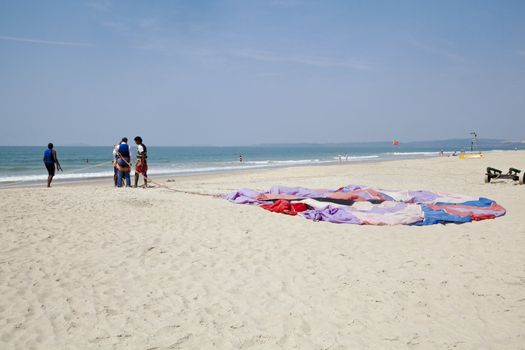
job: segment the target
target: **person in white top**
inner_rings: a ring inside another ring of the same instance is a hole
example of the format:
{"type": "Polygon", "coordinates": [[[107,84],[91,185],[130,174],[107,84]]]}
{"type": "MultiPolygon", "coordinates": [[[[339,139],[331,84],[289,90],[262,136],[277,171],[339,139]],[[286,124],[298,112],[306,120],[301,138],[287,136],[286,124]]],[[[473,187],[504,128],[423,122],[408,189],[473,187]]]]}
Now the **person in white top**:
{"type": "Polygon", "coordinates": [[[117,164],[118,154],[119,144],[117,144],[114,146],[113,153],[112,151],[113,155],[114,175],[114,184],[115,188],[117,186],[118,174],[118,169],[117,164]]]}
{"type": "Polygon", "coordinates": [[[142,139],[139,135],[133,139],[137,145],[137,158],[135,174],[134,181],[134,187],[137,187],[140,174],[142,174],[144,178],[144,187],[147,187],[147,178],[148,180],[147,173],[148,169],[147,160],[147,148],[145,144],[144,145],[142,139]]]}

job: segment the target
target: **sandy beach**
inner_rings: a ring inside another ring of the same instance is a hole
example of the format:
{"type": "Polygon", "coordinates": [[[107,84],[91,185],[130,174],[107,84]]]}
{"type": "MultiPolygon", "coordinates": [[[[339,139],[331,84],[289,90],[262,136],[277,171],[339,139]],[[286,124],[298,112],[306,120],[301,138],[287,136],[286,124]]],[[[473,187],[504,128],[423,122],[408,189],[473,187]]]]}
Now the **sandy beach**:
{"type": "Polygon", "coordinates": [[[482,176],[487,165],[506,170],[511,166],[525,170],[525,152],[489,152],[482,160],[463,160],[453,157],[289,168],[200,176],[163,178],[162,183],[172,188],[219,195],[244,187],[263,190],[277,184],[318,188],[336,188],[352,183],[392,189],[424,189],[492,198],[508,210],[502,218],[458,225],[410,226],[369,226],[329,224],[271,213],[256,207],[232,204],[226,200],[171,191],[161,187],[145,189],[114,189],[111,182],[57,184],[50,190],[42,186],[0,190],[3,204],[0,214],[0,349],[448,349],[525,349],[525,187],[507,181],[485,184],[482,176]]]}

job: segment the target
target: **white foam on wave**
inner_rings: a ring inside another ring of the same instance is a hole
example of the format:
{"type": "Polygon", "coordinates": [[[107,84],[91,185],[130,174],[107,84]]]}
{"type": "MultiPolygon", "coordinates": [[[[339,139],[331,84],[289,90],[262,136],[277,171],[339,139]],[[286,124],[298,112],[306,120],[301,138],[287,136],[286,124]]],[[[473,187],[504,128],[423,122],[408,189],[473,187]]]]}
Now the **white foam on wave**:
{"type": "MultiPolygon", "coordinates": [[[[150,163],[150,170],[147,175],[171,175],[201,173],[209,173],[227,171],[272,168],[313,164],[321,164],[334,163],[334,160],[308,159],[300,159],[298,160],[269,160],[237,162],[231,162],[217,163],[207,166],[197,164],[181,167],[171,166],[173,167],[158,167],[150,163]]],[[[58,172],[55,177],[55,180],[74,180],[104,178],[110,178],[114,175],[112,171],[102,171],[100,172],[68,173],[62,173],[58,172]]],[[[16,175],[0,177],[0,185],[7,186],[18,183],[44,181],[48,178],[46,174],[36,174],[34,175],[16,175]]],[[[364,161],[376,159],[380,157],[379,155],[370,155],[368,156],[349,156],[347,161],[364,161]]],[[[333,158],[338,160],[338,157],[333,158]]]]}
{"type": "MultiPolygon", "coordinates": [[[[62,174],[56,174],[54,179],[76,179],[93,178],[97,178],[108,177],[113,176],[113,172],[93,172],[91,173],[84,173],[62,174]]],[[[47,179],[47,175],[14,175],[10,176],[0,177],[0,183],[26,182],[39,181],[47,179]]]]}
{"type": "Polygon", "coordinates": [[[305,159],[301,160],[274,160],[254,161],[248,161],[244,162],[244,164],[263,165],[267,164],[268,165],[274,164],[275,165],[297,164],[302,164],[317,163],[322,162],[318,159],[305,159]]]}
{"type": "Polygon", "coordinates": [[[241,163],[238,161],[233,161],[225,162],[224,164],[232,164],[242,165],[246,166],[246,165],[269,166],[281,166],[295,164],[310,164],[331,162],[327,160],[313,159],[304,159],[300,160],[258,160],[254,161],[250,160],[245,160],[241,163]]]}
{"type": "MultiPolygon", "coordinates": [[[[364,160],[375,159],[381,157],[378,155],[372,155],[368,156],[348,156],[348,161],[355,161],[364,160]]],[[[339,156],[335,157],[333,157],[334,160],[338,160],[340,159],[346,161],[347,157],[342,155],[339,159],[339,156]]]]}
{"type": "Polygon", "coordinates": [[[389,152],[385,154],[399,156],[403,156],[420,155],[437,155],[440,153],[438,152],[389,152]]]}
{"type": "MultiPolygon", "coordinates": [[[[279,167],[283,167],[287,165],[316,164],[326,162],[318,159],[306,159],[302,160],[292,160],[272,161],[268,160],[262,161],[249,161],[241,163],[222,163],[226,165],[200,166],[178,167],[161,168],[150,165],[152,168],[147,175],[161,175],[180,174],[203,173],[238,170],[279,167]]],[[[99,178],[112,177],[114,172],[106,171],[101,172],[71,173],[57,173],[54,180],[73,180],[99,178]]],[[[17,175],[0,177],[0,184],[8,185],[12,183],[27,182],[43,181],[47,179],[47,175],[42,174],[36,175],[17,175]]]]}

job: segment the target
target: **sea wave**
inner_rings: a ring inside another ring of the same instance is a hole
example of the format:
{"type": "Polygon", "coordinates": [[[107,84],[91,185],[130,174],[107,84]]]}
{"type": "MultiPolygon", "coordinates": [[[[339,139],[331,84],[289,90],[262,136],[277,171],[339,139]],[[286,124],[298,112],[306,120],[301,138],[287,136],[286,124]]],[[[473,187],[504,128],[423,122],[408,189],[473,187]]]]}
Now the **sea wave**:
{"type": "Polygon", "coordinates": [[[389,152],[385,154],[399,156],[403,156],[420,155],[437,155],[440,153],[438,152],[389,152]]]}
{"type": "Polygon", "coordinates": [[[340,159],[346,161],[347,158],[348,160],[349,161],[355,161],[364,160],[375,159],[380,157],[380,155],[359,156],[348,156],[348,159],[347,157],[342,155],[341,157],[337,156],[331,159],[338,160],[340,159]]]}
{"type": "MultiPolygon", "coordinates": [[[[156,175],[172,175],[183,174],[206,173],[241,170],[283,167],[297,165],[318,164],[332,162],[330,161],[323,161],[319,159],[304,159],[300,160],[268,160],[260,161],[232,162],[216,163],[209,165],[195,164],[179,167],[175,166],[169,167],[157,167],[153,164],[150,164],[149,176],[156,175]]],[[[57,173],[54,180],[68,180],[91,179],[113,177],[113,171],[103,171],[99,172],[65,173],[57,173]]],[[[0,185],[6,185],[23,182],[33,182],[47,180],[47,175],[43,174],[36,174],[34,175],[12,175],[0,177],[0,185]]]]}
{"type": "Polygon", "coordinates": [[[297,164],[303,164],[314,163],[318,163],[323,162],[319,159],[304,159],[300,160],[273,160],[251,161],[247,161],[243,162],[243,164],[254,165],[276,165],[297,164]]]}

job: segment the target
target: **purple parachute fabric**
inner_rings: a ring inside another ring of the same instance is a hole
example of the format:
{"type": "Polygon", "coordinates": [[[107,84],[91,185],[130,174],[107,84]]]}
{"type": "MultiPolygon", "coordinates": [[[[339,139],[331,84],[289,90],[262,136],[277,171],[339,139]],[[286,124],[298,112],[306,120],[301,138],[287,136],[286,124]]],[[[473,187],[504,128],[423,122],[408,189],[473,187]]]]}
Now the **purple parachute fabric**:
{"type": "Polygon", "coordinates": [[[254,191],[250,189],[239,189],[241,190],[225,195],[225,199],[237,204],[265,204],[270,203],[267,201],[260,201],[256,199],[262,192],[254,191]]]}
{"type": "Polygon", "coordinates": [[[498,217],[505,214],[505,209],[494,201],[483,197],[472,197],[441,192],[419,191],[407,191],[376,189],[359,185],[347,185],[336,190],[314,189],[299,187],[274,186],[268,191],[256,191],[248,189],[243,189],[226,195],[224,198],[234,203],[257,205],[272,203],[272,195],[274,200],[280,197],[292,202],[302,201],[311,209],[299,213],[302,217],[315,221],[324,221],[333,223],[383,225],[430,225],[440,223],[461,223],[498,217]],[[348,199],[342,203],[340,199],[348,199]]]}
{"type": "Polygon", "coordinates": [[[338,207],[333,207],[329,205],[322,209],[308,210],[300,214],[308,219],[315,221],[325,221],[334,223],[357,224],[361,224],[361,222],[358,218],[342,208],[338,207]]]}
{"type": "Polygon", "coordinates": [[[320,190],[314,190],[306,188],[298,187],[273,186],[269,191],[264,193],[273,194],[281,194],[294,195],[298,197],[305,198],[310,198],[323,197],[325,193],[329,192],[329,190],[322,189],[320,190]]]}

